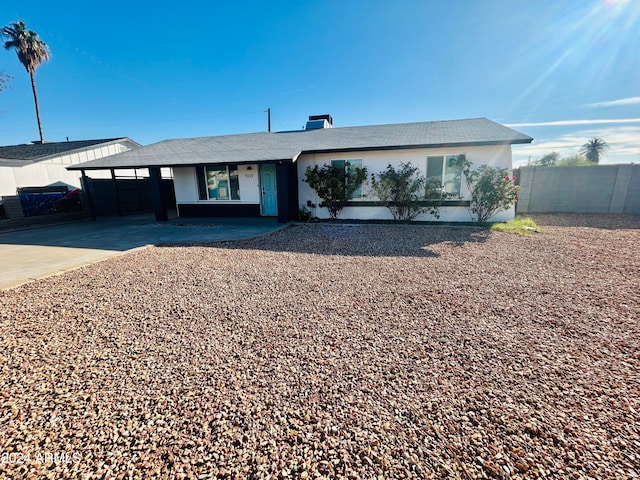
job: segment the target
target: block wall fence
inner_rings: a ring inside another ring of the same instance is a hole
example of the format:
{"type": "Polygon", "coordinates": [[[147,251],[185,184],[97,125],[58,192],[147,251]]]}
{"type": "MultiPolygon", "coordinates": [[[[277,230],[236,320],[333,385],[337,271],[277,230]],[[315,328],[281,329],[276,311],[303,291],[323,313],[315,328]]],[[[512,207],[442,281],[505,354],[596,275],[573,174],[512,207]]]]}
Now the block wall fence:
{"type": "Polygon", "coordinates": [[[516,214],[537,213],[580,213],[603,214],[623,214],[640,215],[640,165],[632,164],[620,164],[618,165],[604,165],[569,167],[551,167],[529,166],[520,168],[519,179],[521,189],[516,214]]]}

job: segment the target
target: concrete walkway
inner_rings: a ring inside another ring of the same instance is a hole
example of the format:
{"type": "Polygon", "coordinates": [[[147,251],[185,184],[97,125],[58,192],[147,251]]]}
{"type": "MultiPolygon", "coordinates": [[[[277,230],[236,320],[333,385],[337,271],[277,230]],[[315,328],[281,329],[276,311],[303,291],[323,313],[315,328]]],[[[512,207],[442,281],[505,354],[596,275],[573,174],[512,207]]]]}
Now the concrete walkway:
{"type": "Polygon", "coordinates": [[[125,253],[133,249],[149,245],[179,243],[191,243],[236,240],[264,235],[285,228],[288,224],[280,224],[273,218],[224,219],[212,218],[172,218],[166,223],[156,223],[151,215],[135,215],[137,216],[101,218],[95,221],[87,221],[7,232],[0,232],[0,289],[7,289],[37,279],[60,273],[125,253]]]}

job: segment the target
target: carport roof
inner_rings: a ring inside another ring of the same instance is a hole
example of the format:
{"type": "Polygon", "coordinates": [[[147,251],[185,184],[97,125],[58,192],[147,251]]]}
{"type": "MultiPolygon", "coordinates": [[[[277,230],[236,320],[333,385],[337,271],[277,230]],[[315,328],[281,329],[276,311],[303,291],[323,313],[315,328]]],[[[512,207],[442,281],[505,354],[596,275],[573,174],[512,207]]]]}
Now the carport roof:
{"type": "Polygon", "coordinates": [[[255,133],[166,140],[137,149],[68,167],[70,170],[118,168],[169,167],[209,164],[214,163],[242,163],[284,160],[295,161],[302,153],[319,153],[459,146],[505,145],[531,142],[533,138],[485,118],[458,120],[334,128],[268,133],[255,133]]]}

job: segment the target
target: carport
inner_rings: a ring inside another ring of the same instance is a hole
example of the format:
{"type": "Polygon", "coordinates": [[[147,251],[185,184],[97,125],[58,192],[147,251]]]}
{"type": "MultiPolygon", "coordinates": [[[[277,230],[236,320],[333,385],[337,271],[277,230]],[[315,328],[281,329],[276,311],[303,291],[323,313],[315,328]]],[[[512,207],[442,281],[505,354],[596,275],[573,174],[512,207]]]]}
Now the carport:
{"type": "MultiPolygon", "coordinates": [[[[182,217],[254,217],[273,217],[283,224],[297,218],[297,170],[293,159],[280,157],[255,160],[220,161],[219,157],[212,156],[210,152],[191,155],[183,152],[177,157],[159,147],[162,143],[138,149],[139,155],[127,155],[128,152],[72,166],[67,169],[81,171],[83,188],[88,195],[93,218],[100,207],[89,171],[110,169],[115,186],[119,179],[115,172],[127,170],[134,172],[138,169],[145,169],[149,172],[148,189],[156,221],[167,221],[169,209],[175,207],[178,215],[182,217]],[[174,189],[167,195],[167,183],[171,175],[174,189]]],[[[117,202],[118,190],[114,185],[113,192],[117,202]]],[[[243,158],[237,153],[235,158],[243,158]]],[[[256,153],[252,150],[251,159],[256,153]]]]}
{"type": "Polygon", "coordinates": [[[99,216],[125,216],[151,212],[156,213],[156,221],[167,221],[167,208],[175,204],[175,193],[170,169],[165,169],[164,176],[161,168],[145,168],[115,169],[110,170],[110,179],[100,178],[96,179],[87,174],[87,169],[81,169],[81,177],[82,189],[86,194],[90,212],[93,219],[99,216]]]}

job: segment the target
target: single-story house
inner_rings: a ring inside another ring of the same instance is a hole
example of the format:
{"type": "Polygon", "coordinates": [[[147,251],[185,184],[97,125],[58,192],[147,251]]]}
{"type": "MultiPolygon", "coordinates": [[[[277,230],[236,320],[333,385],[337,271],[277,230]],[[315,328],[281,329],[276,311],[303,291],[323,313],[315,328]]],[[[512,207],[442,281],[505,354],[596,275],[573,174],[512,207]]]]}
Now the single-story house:
{"type": "MultiPolygon", "coordinates": [[[[139,148],[141,145],[128,138],[119,138],[56,142],[37,142],[26,144],[7,146],[0,146],[0,196],[9,196],[16,195],[18,188],[29,187],[43,187],[64,184],[77,188],[81,187],[79,172],[66,169],[70,166],[139,148]]],[[[95,172],[98,177],[110,178],[110,172],[95,172]]]]}
{"type": "MultiPolygon", "coordinates": [[[[68,167],[72,170],[88,171],[106,169],[149,168],[152,182],[158,185],[161,179],[160,168],[171,167],[173,174],[178,216],[274,216],[283,222],[295,219],[302,207],[309,208],[319,219],[328,217],[327,210],[318,206],[321,201],[304,180],[306,168],[325,164],[361,166],[367,168],[369,174],[381,172],[390,164],[410,163],[429,179],[439,181],[449,196],[440,209],[440,221],[469,221],[469,193],[462,178],[460,157],[464,156],[476,166],[485,164],[508,169],[512,167],[511,145],[531,142],[532,138],[486,118],[334,128],[331,115],[310,116],[305,129],[297,131],[268,132],[167,140],[138,149],[68,167]]],[[[374,198],[367,185],[363,185],[339,216],[345,219],[390,219],[391,215],[387,208],[374,198]]],[[[166,207],[156,194],[156,218],[166,220],[166,207]]],[[[515,212],[511,209],[496,216],[496,220],[512,218],[515,212]]],[[[426,214],[418,220],[434,220],[426,214]]]]}

